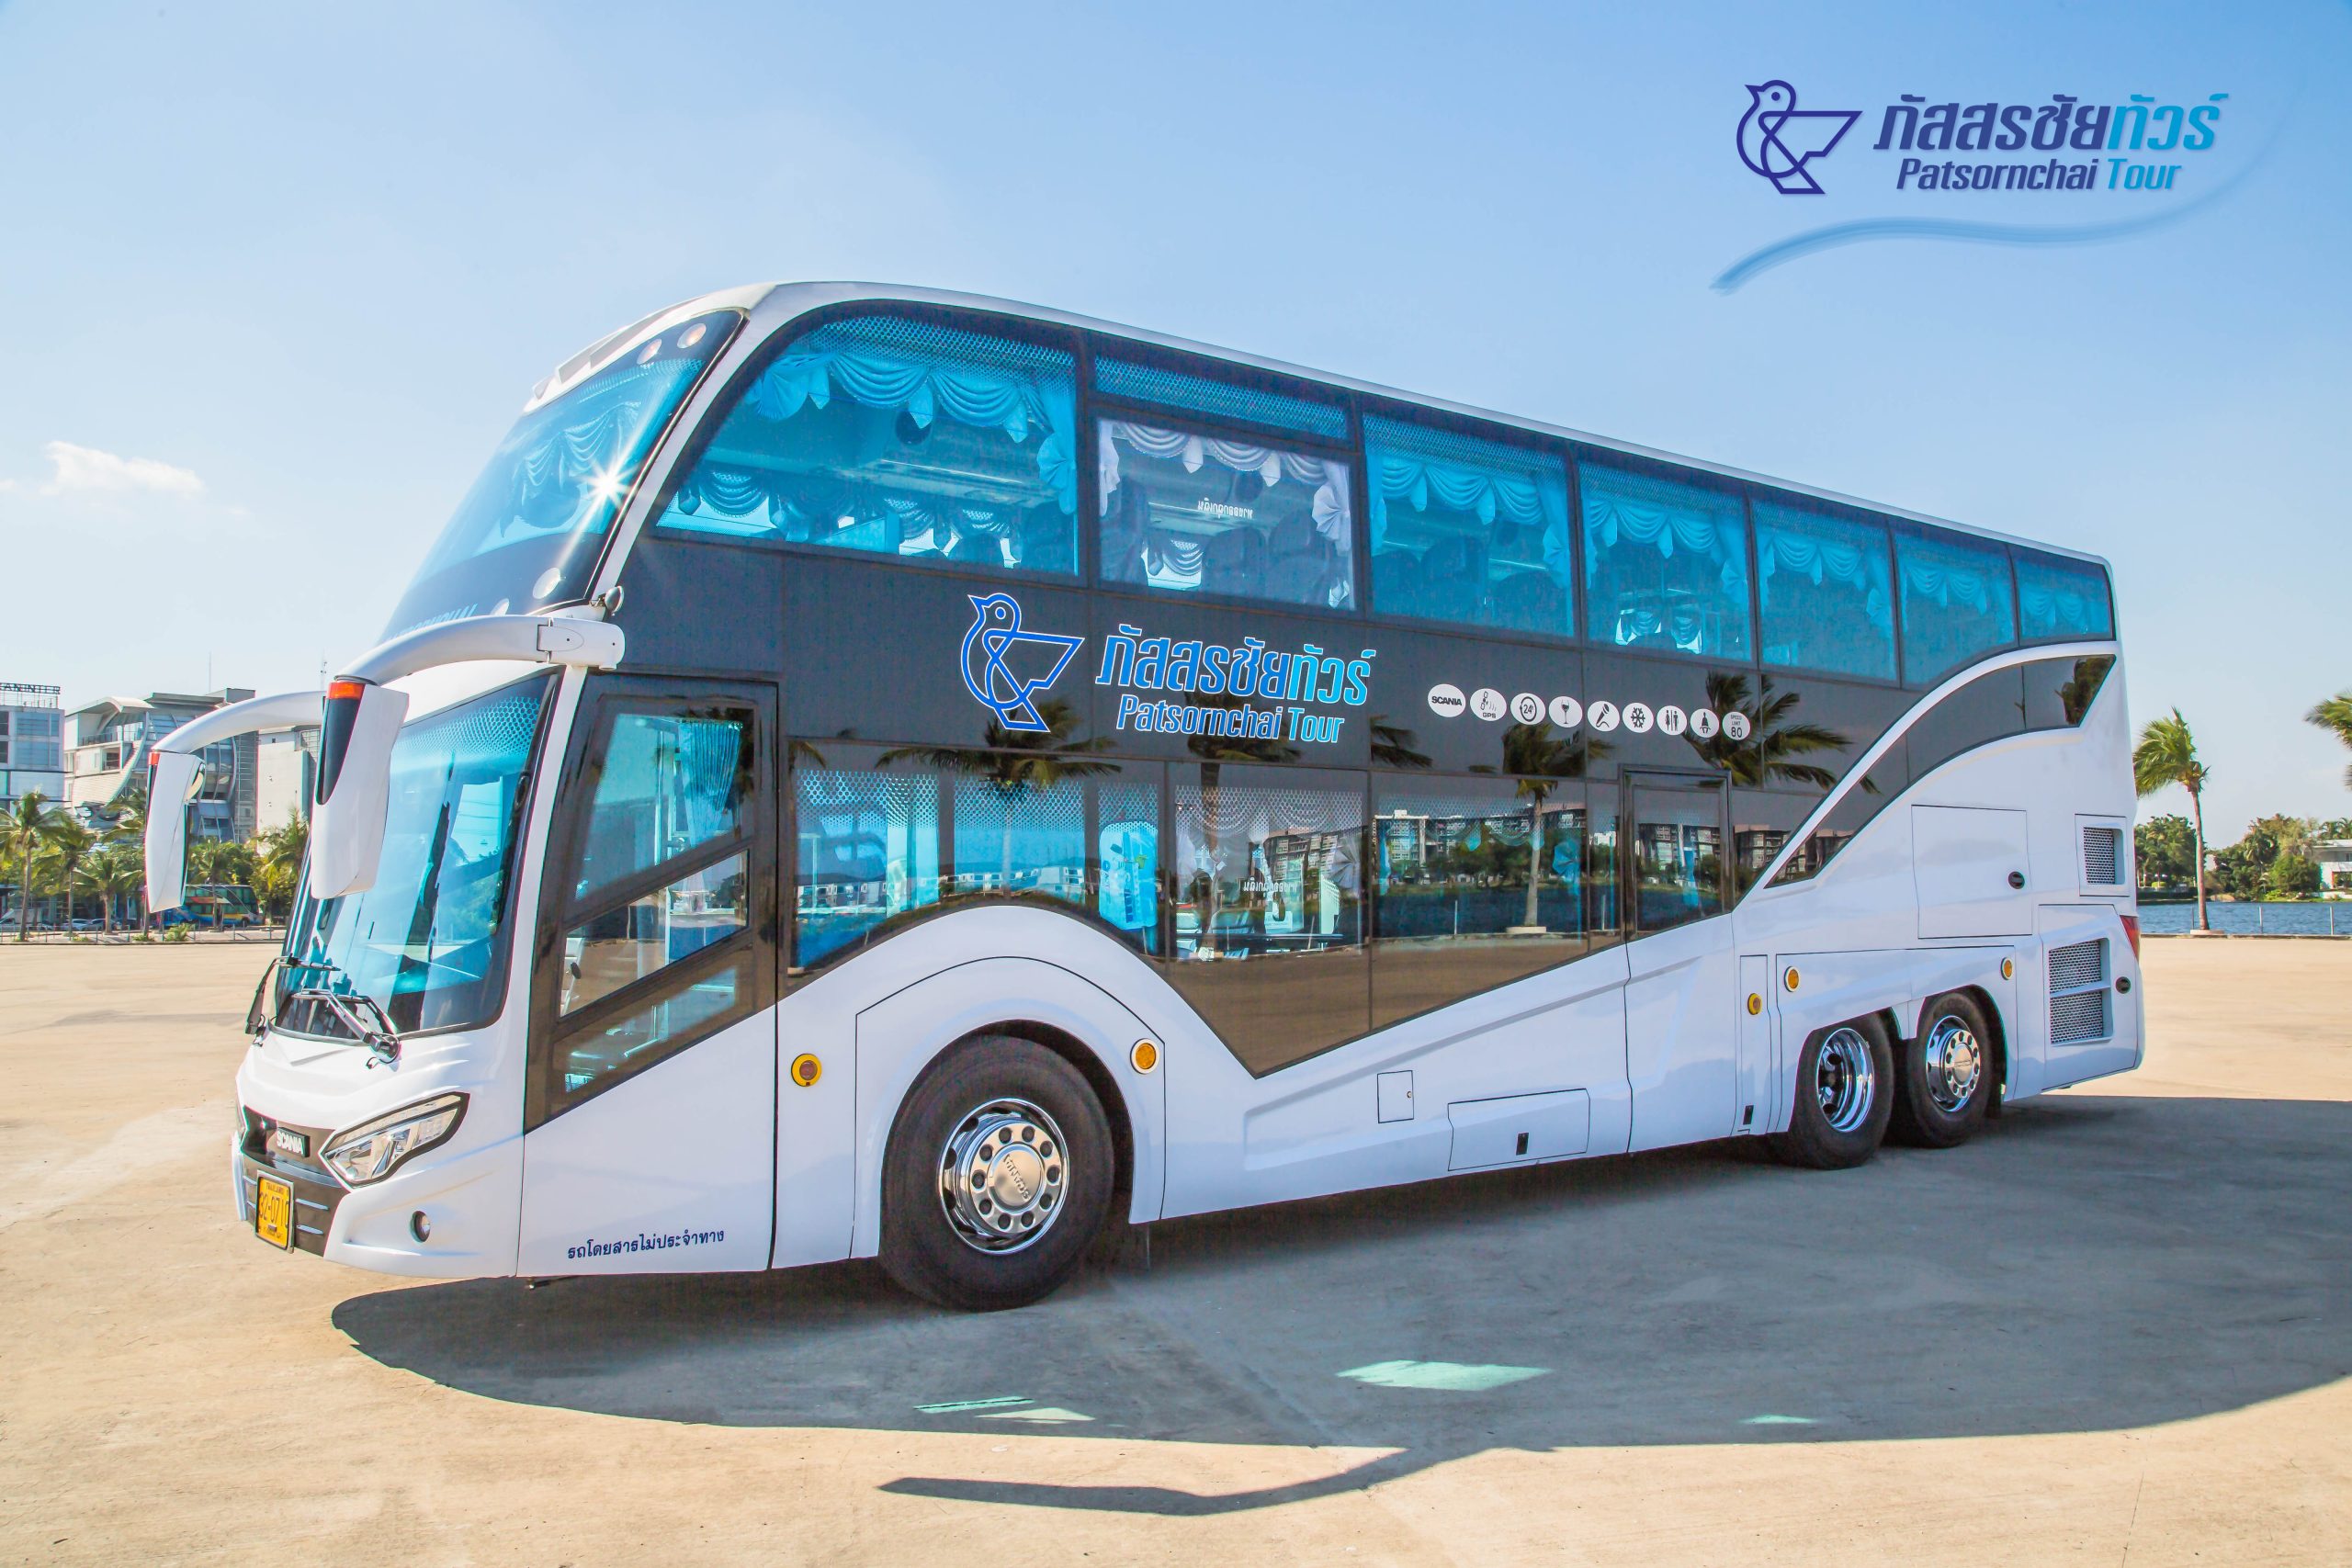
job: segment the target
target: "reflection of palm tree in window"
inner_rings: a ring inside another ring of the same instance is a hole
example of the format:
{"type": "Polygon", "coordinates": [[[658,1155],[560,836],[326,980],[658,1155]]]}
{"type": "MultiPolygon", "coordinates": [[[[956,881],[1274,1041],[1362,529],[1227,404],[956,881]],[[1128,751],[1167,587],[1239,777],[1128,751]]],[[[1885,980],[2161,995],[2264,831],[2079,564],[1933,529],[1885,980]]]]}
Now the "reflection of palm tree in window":
{"type": "Polygon", "coordinates": [[[1544,805],[1562,779],[1583,777],[1589,756],[1606,755],[1608,743],[1591,739],[1581,746],[1569,737],[1555,733],[1548,722],[1540,720],[1531,724],[1513,724],[1503,733],[1503,766],[1473,765],[1471,773],[1515,774],[1518,797],[1529,802],[1530,828],[1526,895],[1522,926],[1532,928],[1539,924],[1538,903],[1544,857],[1544,805]]]}
{"type": "Polygon", "coordinates": [[[1109,745],[1107,739],[1071,739],[1082,721],[1073,705],[1059,699],[1038,703],[1037,711],[1046,728],[1041,731],[1011,731],[993,718],[985,728],[982,748],[914,747],[892,749],[876,760],[883,768],[904,761],[984,781],[994,794],[1002,814],[1000,891],[1012,891],[1014,817],[1021,804],[1035,796],[1049,794],[1065,781],[1117,773],[1116,763],[1086,761],[1079,754],[1100,751],[1109,745]]]}
{"type": "MultiPolygon", "coordinates": [[[[1738,712],[1747,718],[1751,731],[1746,741],[1735,740],[1724,730],[1703,739],[1692,729],[1684,739],[1704,761],[1727,773],[1735,784],[1753,786],[1772,783],[1794,783],[1825,789],[1836,786],[1839,773],[1796,759],[1819,752],[1840,752],[1853,744],[1848,736],[1822,725],[1790,719],[1803,699],[1794,690],[1776,693],[1770,676],[1763,677],[1760,694],[1752,702],[1746,675],[1714,671],[1705,680],[1708,705],[1720,716],[1738,712]]],[[[1876,783],[1865,776],[1861,787],[1866,793],[1878,794],[1876,783]]]]}
{"type": "Polygon", "coordinates": [[[1387,721],[1385,716],[1374,714],[1368,717],[1371,736],[1371,760],[1377,766],[1398,769],[1426,769],[1432,765],[1433,758],[1414,749],[1415,733],[1409,728],[1387,721]]]}

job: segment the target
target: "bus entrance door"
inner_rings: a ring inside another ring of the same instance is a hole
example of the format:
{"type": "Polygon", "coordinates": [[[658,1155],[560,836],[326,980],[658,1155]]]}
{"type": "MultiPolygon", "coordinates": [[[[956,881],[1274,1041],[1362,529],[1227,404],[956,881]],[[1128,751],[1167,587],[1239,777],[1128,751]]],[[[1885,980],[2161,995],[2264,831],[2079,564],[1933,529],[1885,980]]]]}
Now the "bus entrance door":
{"type": "Polygon", "coordinates": [[[1630,915],[1626,1016],[1628,1067],[1634,1102],[1631,1148],[1638,1150],[1729,1135],[1736,1129],[1736,1036],[1723,1026],[1737,970],[1726,910],[1726,794],[1722,776],[1628,773],[1623,785],[1622,906],[1630,915]]]}
{"type": "Polygon", "coordinates": [[[705,1271],[768,1267],[773,1220],[776,1049],[775,973],[776,802],[774,690],[756,683],[599,674],[586,680],[557,791],[534,951],[519,1272],[527,1275],[705,1271]]]}

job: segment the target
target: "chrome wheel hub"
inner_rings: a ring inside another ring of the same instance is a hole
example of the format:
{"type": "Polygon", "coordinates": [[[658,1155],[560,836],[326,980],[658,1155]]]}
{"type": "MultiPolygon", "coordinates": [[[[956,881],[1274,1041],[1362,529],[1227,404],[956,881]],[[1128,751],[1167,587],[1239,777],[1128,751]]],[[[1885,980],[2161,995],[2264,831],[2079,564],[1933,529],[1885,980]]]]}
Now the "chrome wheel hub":
{"type": "Polygon", "coordinates": [[[1033,1244],[1049,1230],[1060,1213],[1069,1174],[1066,1146],[1057,1123],[1042,1109],[1024,1100],[1008,1099],[989,1101],[969,1111],[949,1134],[939,1159],[940,1201],[951,1226],[967,1246],[990,1254],[1014,1252],[1033,1244]]]}
{"type": "Polygon", "coordinates": [[[1868,1041],[1853,1027],[1843,1026],[1829,1032],[1816,1053],[1814,1087],[1821,1114],[1833,1130],[1842,1134],[1856,1131],[1868,1119],[1875,1098],[1875,1066],[1868,1041]]]}
{"type": "Polygon", "coordinates": [[[1926,1085],[1931,1100],[1944,1112],[1954,1115],[1968,1104],[1977,1087],[1984,1065],[1982,1047],[1972,1031],[1959,1018],[1948,1016],[1939,1019],[1929,1032],[1923,1046],[1926,1085]]]}

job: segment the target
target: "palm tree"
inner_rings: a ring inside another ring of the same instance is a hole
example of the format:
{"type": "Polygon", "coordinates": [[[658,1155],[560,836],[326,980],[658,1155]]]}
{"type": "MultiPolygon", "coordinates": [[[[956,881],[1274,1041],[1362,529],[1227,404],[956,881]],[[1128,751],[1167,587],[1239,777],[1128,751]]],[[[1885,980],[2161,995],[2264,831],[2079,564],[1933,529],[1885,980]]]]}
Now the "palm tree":
{"type": "Polygon", "coordinates": [[[982,750],[936,747],[897,748],[884,753],[879,761],[884,767],[902,760],[984,780],[995,795],[1002,811],[1001,890],[1011,892],[1013,874],[1013,816],[1020,802],[1031,795],[1047,793],[1065,780],[1118,772],[1115,763],[1084,761],[1071,754],[1098,751],[1111,744],[1105,737],[1073,742],[1069,737],[1081,722],[1076,709],[1065,701],[1048,700],[1036,708],[1046,728],[1042,732],[1010,731],[992,718],[984,733],[982,750]]]}
{"type": "MultiPolygon", "coordinates": [[[[2307,722],[2331,731],[2346,748],[2352,748],[2352,690],[2347,690],[2316,705],[2306,716],[2307,722]]],[[[2352,765],[2347,765],[2346,775],[2346,787],[2352,787],[2352,765]]]]}
{"type": "Polygon", "coordinates": [[[64,922],[70,930],[74,909],[74,897],[79,871],[90,857],[97,842],[96,836],[74,818],[59,813],[54,818],[50,832],[47,852],[57,885],[65,897],[64,922]]]}
{"type": "Polygon", "coordinates": [[[254,842],[259,851],[254,871],[256,894],[267,907],[283,899],[289,903],[300,878],[307,848],[308,824],[297,815],[291,814],[280,829],[257,835],[254,842]]]}
{"type": "Polygon", "coordinates": [[[2143,727],[2132,756],[2137,794],[2143,797],[2177,784],[2187,791],[2191,803],[2195,846],[2197,900],[2197,931],[2209,931],[2205,867],[2205,849],[2201,813],[2201,793],[2211,774],[2197,755],[2193,734],[2177,707],[2168,716],[2155,718],[2143,727]]]}
{"type": "Polygon", "coordinates": [[[35,894],[37,864],[46,849],[58,815],[51,807],[46,797],[38,791],[28,791],[18,797],[14,807],[0,820],[0,847],[15,859],[18,872],[17,939],[20,943],[28,939],[31,906],[35,894]]]}
{"type": "MultiPolygon", "coordinates": [[[[1543,806],[1563,779],[1582,775],[1586,755],[1574,740],[1564,735],[1555,735],[1548,722],[1540,720],[1531,724],[1514,724],[1504,735],[1502,773],[1517,776],[1516,794],[1530,804],[1529,865],[1522,927],[1534,928],[1540,924],[1538,906],[1544,846],[1543,806]]],[[[1471,772],[1492,773],[1498,770],[1485,765],[1474,765],[1471,772]]]]}
{"type": "Polygon", "coordinates": [[[136,893],[144,882],[144,869],[141,855],[125,844],[114,844],[103,846],[83,863],[76,878],[77,887],[100,898],[105,932],[110,936],[116,929],[114,916],[117,900],[123,896],[136,893]]]}

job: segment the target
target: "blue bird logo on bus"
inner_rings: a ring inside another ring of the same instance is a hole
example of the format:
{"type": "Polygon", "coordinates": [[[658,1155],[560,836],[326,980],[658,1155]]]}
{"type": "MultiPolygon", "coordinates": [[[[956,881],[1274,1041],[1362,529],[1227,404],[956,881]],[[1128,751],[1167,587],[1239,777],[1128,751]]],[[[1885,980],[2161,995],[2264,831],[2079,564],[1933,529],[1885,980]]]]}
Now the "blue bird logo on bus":
{"type": "Polygon", "coordinates": [[[1036,706],[1036,696],[1051,687],[1085,641],[1083,637],[1029,631],[1023,627],[1021,606],[1009,594],[969,595],[977,616],[962,643],[963,678],[973,699],[990,709],[1006,730],[1046,734],[1051,728],[1036,706]],[[1045,669],[1043,675],[1024,676],[1019,670],[1045,669]]]}

